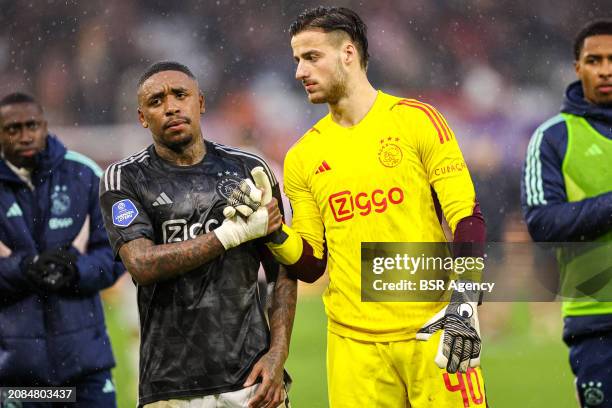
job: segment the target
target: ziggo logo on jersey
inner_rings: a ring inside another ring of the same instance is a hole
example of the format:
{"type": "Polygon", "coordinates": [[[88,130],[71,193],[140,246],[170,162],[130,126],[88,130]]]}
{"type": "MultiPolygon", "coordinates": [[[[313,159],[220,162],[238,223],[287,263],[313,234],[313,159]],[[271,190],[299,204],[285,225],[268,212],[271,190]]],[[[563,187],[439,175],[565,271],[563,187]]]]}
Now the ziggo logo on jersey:
{"type": "Polygon", "coordinates": [[[215,219],[210,219],[203,225],[197,222],[189,225],[185,219],[173,219],[165,221],[162,225],[163,235],[163,242],[166,243],[180,242],[195,238],[202,233],[207,233],[211,231],[216,224],[217,226],[220,222],[215,219]]]}
{"type": "Polygon", "coordinates": [[[400,187],[395,187],[386,192],[380,189],[376,189],[370,193],[360,192],[354,195],[351,191],[347,190],[330,195],[328,201],[332,211],[335,220],[339,222],[348,220],[354,217],[355,213],[362,216],[367,216],[373,211],[377,213],[381,213],[385,212],[390,204],[400,204],[404,199],[404,192],[400,187]]]}

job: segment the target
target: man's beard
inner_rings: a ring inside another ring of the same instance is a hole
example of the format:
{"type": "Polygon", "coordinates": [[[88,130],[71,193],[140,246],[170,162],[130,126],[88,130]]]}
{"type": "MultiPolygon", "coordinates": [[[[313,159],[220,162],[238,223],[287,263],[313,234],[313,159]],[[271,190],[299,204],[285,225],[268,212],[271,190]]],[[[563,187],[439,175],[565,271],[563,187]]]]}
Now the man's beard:
{"type": "Polygon", "coordinates": [[[313,100],[313,103],[326,103],[334,105],[338,103],[342,98],[346,96],[347,92],[347,77],[346,73],[343,69],[340,61],[338,59],[337,63],[333,82],[331,82],[330,88],[326,95],[322,98],[318,100],[313,100]]]}
{"type": "Polygon", "coordinates": [[[25,168],[29,170],[33,170],[38,168],[41,158],[42,152],[37,152],[34,156],[30,157],[12,157],[10,158],[5,156],[3,151],[0,154],[0,159],[8,161],[13,165],[18,168],[25,168]]]}
{"type": "Polygon", "coordinates": [[[167,148],[178,154],[183,153],[187,147],[191,144],[194,138],[192,134],[186,134],[185,137],[177,141],[162,141],[162,144],[167,148]]]}
{"type": "Polygon", "coordinates": [[[604,96],[600,98],[596,98],[595,102],[594,103],[602,107],[608,108],[612,106],[612,97],[606,97],[604,96]]]}
{"type": "Polygon", "coordinates": [[[19,167],[26,168],[30,170],[32,170],[38,168],[40,161],[41,157],[41,153],[38,153],[32,157],[22,159],[20,164],[19,167]]]}

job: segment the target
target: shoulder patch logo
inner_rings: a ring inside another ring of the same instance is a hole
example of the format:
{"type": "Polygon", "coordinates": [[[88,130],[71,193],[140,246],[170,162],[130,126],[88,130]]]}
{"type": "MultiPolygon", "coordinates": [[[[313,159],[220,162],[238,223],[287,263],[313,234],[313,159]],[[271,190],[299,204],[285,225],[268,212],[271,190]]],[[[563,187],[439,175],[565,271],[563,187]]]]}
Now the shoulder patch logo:
{"type": "Polygon", "coordinates": [[[126,227],[130,225],[138,215],[138,211],[133,203],[128,199],[124,199],[113,204],[112,208],[112,212],[113,224],[120,227],[126,227]]]}
{"type": "Polygon", "coordinates": [[[380,163],[386,167],[395,167],[400,164],[403,157],[403,153],[398,143],[400,139],[397,137],[389,137],[387,138],[382,138],[380,141],[380,145],[378,153],[378,156],[380,163]]]}

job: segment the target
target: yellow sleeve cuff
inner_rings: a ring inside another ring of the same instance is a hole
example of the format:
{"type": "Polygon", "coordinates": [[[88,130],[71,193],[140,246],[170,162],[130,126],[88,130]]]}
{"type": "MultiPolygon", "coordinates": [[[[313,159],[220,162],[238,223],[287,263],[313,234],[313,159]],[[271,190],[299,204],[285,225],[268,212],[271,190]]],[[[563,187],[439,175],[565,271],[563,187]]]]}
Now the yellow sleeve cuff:
{"type": "Polygon", "coordinates": [[[286,225],[282,223],[282,231],[283,235],[286,235],[286,239],[281,243],[268,242],[266,245],[270,250],[276,260],[284,265],[293,265],[299,260],[302,255],[303,249],[303,244],[301,236],[295,231],[286,225]]]}

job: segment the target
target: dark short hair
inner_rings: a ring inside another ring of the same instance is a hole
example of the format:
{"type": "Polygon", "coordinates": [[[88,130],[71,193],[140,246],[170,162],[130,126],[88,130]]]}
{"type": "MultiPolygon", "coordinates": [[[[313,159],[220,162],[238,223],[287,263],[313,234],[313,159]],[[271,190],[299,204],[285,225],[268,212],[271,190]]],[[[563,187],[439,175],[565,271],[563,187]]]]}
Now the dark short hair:
{"type": "Polygon", "coordinates": [[[6,106],[16,104],[26,104],[30,103],[36,105],[42,114],[43,110],[42,107],[38,101],[34,97],[29,94],[24,93],[20,92],[15,92],[7,95],[3,97],[0,101],[0,108],[6,106]]]}
{"type": "Polygon", "coordinates": [[[360,61],[363,68],[367,68],[369,57],[367,35],[367,26],[355,12],[347,8],[341,7],[332,7],[320,6],[302,12],[291,24],[289,30],[291,37],[303,31],[311,29],[321,29],[325,32],[339,31],[344,31],[351,39],[355,44],[360,54],[360,61]]]}
{"type": "Polygon", "coordinates": [[[149,78],[155,74],[165,71],[177,71],[181,72],[185,74],[192,79],[196,80],[196,78],[189,68],[185,65],[175,61],[161,61],[153,64],[143,73],[139,79],[138,83],[138,87],[142,86],[143,83],[149,78]]]}
{"type": "Polygon", "coordinates": [[[604,19],[590,22],[581,29],[577,34],[574,40],[574,56],[576,61],[580,59],[580,55],[583,47],[585,39],[592,36],[601,35],[612,35],[612,19],[604,19]]]}

